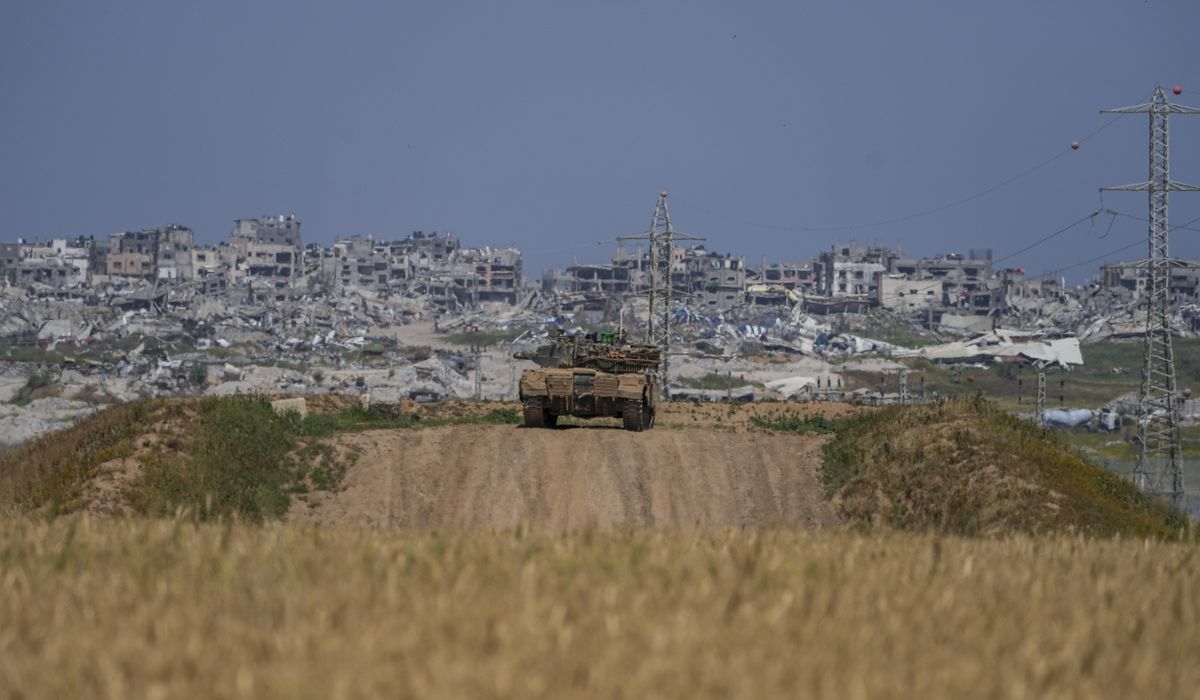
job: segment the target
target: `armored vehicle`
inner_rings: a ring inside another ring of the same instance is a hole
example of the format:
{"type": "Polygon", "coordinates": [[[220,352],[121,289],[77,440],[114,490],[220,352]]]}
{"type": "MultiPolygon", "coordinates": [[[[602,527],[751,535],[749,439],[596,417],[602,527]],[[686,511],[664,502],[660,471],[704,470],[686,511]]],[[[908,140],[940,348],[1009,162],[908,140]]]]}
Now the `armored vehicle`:
{"type": "Polygon", "coordinates": [[[653,426],[659,391],[657,372],[660,362],[660,349],[654,346],[627,344],[622,336],[614,333],[603,333],[584,336],[565,336],[559,331],[553,331],[547,344],[530,353],[515,353],[514,358],[533,360],[540,368],[525,370],[521,376],[519,393],[526,427],[554,427],[559,416],[593,417],[621,417],[626,430],[641,431],[653,426]]]}

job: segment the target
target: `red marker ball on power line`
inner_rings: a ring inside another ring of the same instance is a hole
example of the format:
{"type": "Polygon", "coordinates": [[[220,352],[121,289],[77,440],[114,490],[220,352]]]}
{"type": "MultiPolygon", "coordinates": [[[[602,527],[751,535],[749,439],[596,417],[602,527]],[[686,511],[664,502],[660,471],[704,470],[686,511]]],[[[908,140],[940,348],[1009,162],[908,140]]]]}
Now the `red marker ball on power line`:
{"type": "Polygon", "coordinates": [[[1181,94],[1183,90],[1181,86],[1179,85],[1175,85],[1172,90],[1172,91],[1175,95],[1179,95],[1181,94]]]}
{"type": "Polygon", "coordinates": [[[1077,141],[1072,141],[1071,146],[1072,150],[1078,150],[1081,144],[1077,141]]]}

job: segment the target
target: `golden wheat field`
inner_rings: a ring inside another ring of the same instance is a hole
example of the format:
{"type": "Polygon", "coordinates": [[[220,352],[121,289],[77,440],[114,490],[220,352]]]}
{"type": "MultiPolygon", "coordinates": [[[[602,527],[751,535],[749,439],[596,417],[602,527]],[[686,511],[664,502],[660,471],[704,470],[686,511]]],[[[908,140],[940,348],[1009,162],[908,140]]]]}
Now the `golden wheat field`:
{"type": "Polygon", "coordinates": [[[785,531],[723,532],[439,533],[278,525],[198,525],[178,520],[93,520],[76,516],[49,522],[24,518],[0,519],[0,695],[11,698],[115,698],[600,697],[617,698],[768,697],[1143,698],[1196,697],[1200,691],[1200,560],[1193,545],[1064,537],[976,540],[915,535],[785,531]]]}

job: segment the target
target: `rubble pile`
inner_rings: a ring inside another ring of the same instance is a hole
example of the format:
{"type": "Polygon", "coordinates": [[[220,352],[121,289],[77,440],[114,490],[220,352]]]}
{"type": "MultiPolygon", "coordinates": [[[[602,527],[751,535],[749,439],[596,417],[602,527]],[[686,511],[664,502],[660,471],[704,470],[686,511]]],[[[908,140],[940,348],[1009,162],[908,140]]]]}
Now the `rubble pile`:
{"type": "MultiPolygon", "coordinates": [[[[512,353],[537,346],[551,327],[577,334],[617,326],[636,338],[646,331],[650,263],[644,252],[619,249],[609,262],[546,270],[539,281],[525,278],[520,250],[488,246],[464,247],[453,234],[419,232],[391,241],[365,236],[340,237],[330,246],[301,242],[301,221],[292,215],[237,219],[225,243],[197,246],[192,230],[177,224],[94,237],[0,244],[0,430],[10,444],[111,403],[143,397],[258,392],[314,395],[333,391],[380,398],[512,398],[523,365],[512,353]]],[[[1146,271],[1132,264],[1105,265],[1093,282],[1072,289],[1062,280],[1027,277],[1023,269],[994,267],[990,249],[915,259],[885,247],[838,243],[805,262],[746,265],[746,258],[693,246],[672,252],[673,333],[670,393],[695,400],[837,396],[844,371],[864,357],[882,357],[877,366],[899,370],[893,359],[920,358],[951,364],[1017,360],[1033,364],[1068,366],[1080,363],[1079,343],[1140,335],[1146,271]]],[[[1181,260],[1170,281],[1178,332],[1188,337],[1200,334],[1200,265],[1181,260]]]]}

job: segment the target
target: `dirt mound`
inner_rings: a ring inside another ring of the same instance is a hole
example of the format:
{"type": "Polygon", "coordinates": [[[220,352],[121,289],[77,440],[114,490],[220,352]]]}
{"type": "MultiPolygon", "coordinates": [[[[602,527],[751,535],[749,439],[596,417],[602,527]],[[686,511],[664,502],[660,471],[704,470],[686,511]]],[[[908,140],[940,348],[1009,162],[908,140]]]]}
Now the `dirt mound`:
{"type": "Polygon", "coordinates": [[[824,451],[825,486],[836,492],[839,513],[849,522],[963,536],[1005,536],[1017,532],[1036,533],[1069,532],[1100,536],[1175,537],[1192,527],[1184,514],[1141,494],[1131,482],[1074,454],[1058,435],[1009,414],[984,399],[971,396],[923,406],[895,406],[859,415],[842,424],[824,451]]]}
{"type": "Polygon", "coordinates": [[[412,431],[372,431],[338,437],[337,447],[359,455],[337,494],[311,494],[309,502],[294,502],[288,517],[329,523],[393,525],[426,528],[473,529],[509,528],[523,523],[554,530],[588,527],[712,527],[813,526],[837,523],[832,507],[822,499],[818,477],[821,437],[734,431],[660,428],[637,434],[607,427],[571,427],[554,431],[503,426],[459,425],[412,431]]]}

